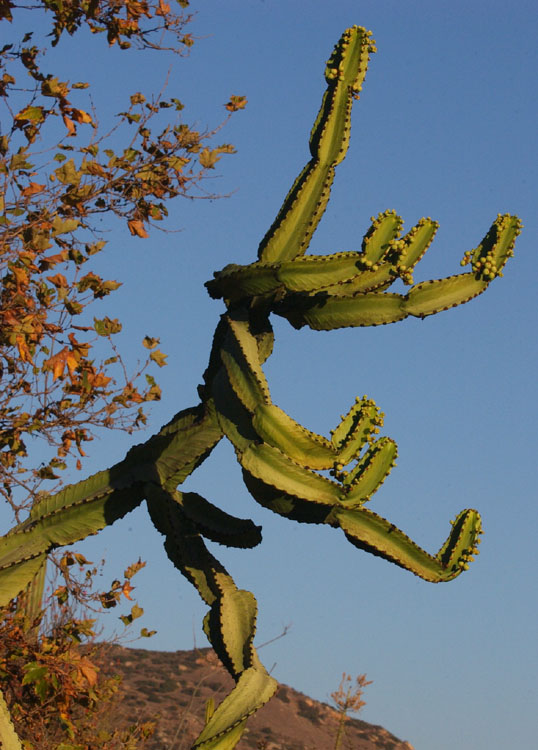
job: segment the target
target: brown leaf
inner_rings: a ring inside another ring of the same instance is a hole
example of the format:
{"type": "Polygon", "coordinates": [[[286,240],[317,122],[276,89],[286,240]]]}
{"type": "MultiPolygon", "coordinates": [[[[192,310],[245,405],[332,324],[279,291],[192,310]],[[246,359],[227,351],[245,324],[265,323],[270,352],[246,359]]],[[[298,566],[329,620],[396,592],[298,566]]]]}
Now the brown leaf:
{"type": "Polygon", "coordinates": [[[20,358],[23,362],[27,362],[33,365],[33,360],[25,340],[24,336],[20,335],[16,335],[16,343],[19,353],[20,358]]]}
{"type": "Polygon", "coordinates": [[[30,182],[29,186],[21,191],[21,195],[27,197],[35,194],[40,192],[45,189],[45,185],[42,185],[34,182],[30,182]]]}
{"type": "Polygon", "coordinates": [[[131,233],[131,235],[136,236],[143,238],[148,238],[149,236],[146,230],[142,221],[133,219],[128,221],[128,227],[131,233]]]}
{"type": "Polygon", "coordinates": [[[77,135],[76,134],[76,127],[74,123],[68,116],[64,114],[63,117],[63,121],[68,131],[68,137],[77,135]]]}
{"type": "Polygon", "coordinates": [[[225,106],[228,111],[233,112],[244,109],[247,103],[247,99],[245,96],[241,96],[231,95],[229,102],[225,106]]]}

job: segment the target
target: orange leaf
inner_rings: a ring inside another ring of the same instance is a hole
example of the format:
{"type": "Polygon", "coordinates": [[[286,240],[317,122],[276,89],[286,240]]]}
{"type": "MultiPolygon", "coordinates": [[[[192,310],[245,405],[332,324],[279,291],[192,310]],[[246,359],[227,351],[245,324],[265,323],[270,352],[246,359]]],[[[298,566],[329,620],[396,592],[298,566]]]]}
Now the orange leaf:
{"type": "Polygon", "coordinates": [[[155,11],[155,15],[160,16],[164,16],[168,13],[170,12],[170,5],[169,5],[163,1],[165,0],[159,0],[159,9],[155,11]]]}
{"type": "Polygon", "coordinates": [[[147,238],[149,236],[146,230],[142,221],[133,219],[128,221],[128,227],[130,231],[132,236],[138,236],[142,238],[147,238]]]}
{"type": "Polygon", "coordinates": [[[29,350],[24,337],[21,335],[16,335],[16,343],[19,353],[20,358],[23,362],[27,362],[33,365],[33,361],[29,350]]]}
{"type": "Polygon", "coordinates": [[[44,362],[44,368],[52,370],[54,381],[62,376],[67,365],[70,377],[72,377],[74,371],[78,365],[78,360],[73,353],[73,352],[66,347],[64,347],[61,351],[44,362]]]}
{"type": "Polygon", "coordinates": [[[55,275],[47,278],[52,284],[58,288],[64,287],[64,288],[68,286],[67,280],[64,275],[59,273],[55,275]]]}
{"type": "Polygon", "coordinates": [[[11,270],[16,279],[18,285],[27,286],[29,281],[28,275],[26,271],[22,268],[17,266],[12,266],[11,270]]]}
{"type": "Polygon", "coordinates": [[[134,590],[134,587],[128,582],[130,581],[125,581],[125,582],[122,588],[122,592],[127,599],[131,601],[132,601],[132,599],[130,595],[130,592],[134,590]]]}
{"type": "Polygon", "coordinates": [[[53,381],[61,377],[65,368],[65,355],[66,349],[62,350],[62,351],[45,361],[44,365],[49,369],[51,369],[53,374],[53,381]]]}
{"type": "Polygon", "coordinates": [[[63,121],[68,131],[68,137],[76,135],[76,127],[72,120],[64,114],[63,117],[63,121]]]}
{"type": "Polygon", "coordinates": [[[30,182],[29,186],[22,190],[21,193],[22,196],[30,196],[34,194],[38,193],[45,189],[45,185],[42,185],[34,182],[30,182]]]}
{"type": "Polygon", "coordinates": [[[70,376],[72,376],[74,371],[78,365],[78,360],[72,351],[67,351],[65,357],[65,361],[69,371],[70,376]]]}
{"type": "Polygon", "coordinates": [[[225,106],[228,111],[233,112],[244,109],[247,103],[247,99],[245,96],[241,96],[231,95],[229,102],[225,106]]]}
{"type": "Polygon", "coordinates": [[[87,657],[83,656],[80,660],[80,662],[78,665],[78,670],[80,673],[86,680],[91,687],[95,685],[97,681],[97,669],[95,666],[87,657]]]}
{"type": "Polygon", "coordinates": [[[90,115],[86,112],[80,109],[72,108],[70,112],[71,115],[74,120],[79,123],[92,123],[92,119],[90,115]]]}

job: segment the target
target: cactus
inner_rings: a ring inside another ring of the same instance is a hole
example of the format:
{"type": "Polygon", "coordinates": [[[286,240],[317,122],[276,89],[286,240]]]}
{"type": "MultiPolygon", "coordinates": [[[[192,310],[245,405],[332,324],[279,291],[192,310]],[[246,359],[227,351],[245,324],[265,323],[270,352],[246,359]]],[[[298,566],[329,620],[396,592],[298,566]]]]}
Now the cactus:
{"type": "MultiPolygon", "coordinates": [[[[47,554],[56,547],[74,543],[118,520],[146,499],[151,521],[165,538],[165,549],[173,565],[193,584],[210,609],[202,624],[206,635],[237,685],[217,708],[208,705],[205,726],[194,747],[203,750],[231,748],[238,742],[248,717],[274,695],[277,684],[261,664],[253,645],[258,607],[252,593],[237,588],[232,578],[205,547],[204,538],[244,549],[261,542],[261,530],[252,521],[234,518],[196,493],[181,493],[177,488],[201,464],[224,435],[233,444],[247,488],[258,503],[287,518],[306,523],[323,523],[341,530],[353,546],[384,558],[430,582],[450,581],[466,569],[476,551],[482,529],[479,512],[468,508],[458,515],[444,544],[435,555],[428,554],[391,523],[365,506],[393,468],[398,450],[393,439],[378,436],[384,417],[372,399],[358,397],[328,437],[312,433],[273,403],[262,365],[272,351],[273,337],[270,314],[281,315],[296,328],[306,325],[316,330],[394,323],[411,315],[422,318],[465,302],[482,293],[501,272],[512,252],[521,225],[517,216],[499,215],[477,248],[465,253],[462,264],[471,270],[447,278],[413,284],[412,272],[434,239],[438,224],[427,217],[402,236],[403,220],[393,211],[380,212],[366,232],[360,250],[326,255],[304,255],[327,204],[335,169],[345,156],[349,142],[351,105],[359,96],[370,53],[376,50],[370,32],[356,26],[344,32],[325,68],[327,87],[310,138],[311,158],[293,184],[275,220],[259,246],[257,260],[248,266],[228,265],[206,284],[210,297],[223,300],[227,308],[217,327],[198,405],[182,411],[148,441],[131,449],[122,462],[37,503],[28,517],[0,540],[0,606],[17,597],[34,613],[42,587],[47,554]],[[405,295],[387,291],[398,278],[411,288],[405,295]]],[[[17,747],[4,705],[0,699],[0,738],[7,747],[17,747]]]]}

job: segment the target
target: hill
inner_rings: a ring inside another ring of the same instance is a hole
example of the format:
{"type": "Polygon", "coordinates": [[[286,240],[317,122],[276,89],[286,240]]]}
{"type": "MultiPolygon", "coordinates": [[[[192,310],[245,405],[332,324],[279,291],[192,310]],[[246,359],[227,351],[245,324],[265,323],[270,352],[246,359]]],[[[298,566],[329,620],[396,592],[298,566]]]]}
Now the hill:
{"type": "MultiPolygon", "coordinates": [[[[157,724],[156,732],[148,744],[148,750],[189,750],[192,742],[202,728],[206,700],[212,696],[217,704],[233,688],[233,681],[210,648],[188,651],[164,652],[114,646],[108,646],[103,657],[102,670],[122,676],[121,702],[114,714],[115,725],[126,726],[134,721],[155,720],[157,724]]],[[[281,684],[275,697],[256,714],[249,719],[245,733],[236,750],[333,750],[339,714],[327,704],[316,701],[286,685],[281,684]]],[[[412,745],[397,738],[384,728],[356,719],[348,718],[342,750],[413,750],[412,745]]]]}

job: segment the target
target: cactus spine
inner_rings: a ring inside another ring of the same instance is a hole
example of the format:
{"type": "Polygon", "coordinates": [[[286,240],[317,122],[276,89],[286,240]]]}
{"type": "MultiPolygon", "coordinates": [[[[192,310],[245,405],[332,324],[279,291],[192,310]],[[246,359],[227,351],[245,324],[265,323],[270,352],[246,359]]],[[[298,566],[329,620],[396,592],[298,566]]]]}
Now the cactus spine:
{"type": "MultiPolygon", "coordinates": [[[[353,546],[384,558],[432,583],[452,580],[468,567],[482,531],[480,515],[474,509],[463,510],[452,523],[452,530],[436,555],[430,555],[387,520],[364,506],[392,470],[398,450],[394,440],[378,436],[383,416],[373,400],[358,398],[328,438],[309,431],[273,403],[262,365],[272,351],[271,313],[282,316],[294,326],[323,330],[398,322],[410,315],[422,318],[463,303],[482,293],[494,278],[501,275],[521,227],[518,217],[500,214],[476,249],[466,252],[461,263],[471,271],[413,285],[413,271],[434,239],[438,224],[427,217],[402,236],[403,220],[391,209],[374,217],[358,251],[306,256],[305,252],[327,204],[335,170],[348,150],[352,102],[358,97],[375,44],[366,29],[354,27],[344,32],[325,68],[327,88],[309,139],[311,158],[293,184],[275,220],[259,246],[258,259],[248,266],[228,265],[206,284],[210,296],[223,299],[227,309],[217,327],[198,406],[180,412],[152,438],[130,450],[122,462],[37,503],[29,517],[0,539],[0,606],[25,592],[29,614],[37,607],[48,553],[56,547],[76,542],[121,518],[146,498],[151,521],[164,537],[166,551],[173,565],[194,585],[209,608],[203,630],[237,685],[217,708],[208,704],[205,726],[194,747],[203,750],[233,748],[239,739],[249,716],[274,695],[276,684],[263,667],[253,645],[258,607],[252,593],[240,589],[204,544],[204,538],[230,546],[249,548],[261,542],[261,530],[252,521],[234,518],[196,493],[181,493],[177,488],[201,464],[224,435],[233,444],[248,490],[260,504],[289,519],[307,523],[323,523],[342,530],[353,546]],[[404,295],[387,291],[398,278],[412,288],[404,295]],[[332,478],[317,473],[329,469],[332,478]]],[[[0,697],[0,739],[7,748],[19,748],[3,701],[0,697]]]]}

